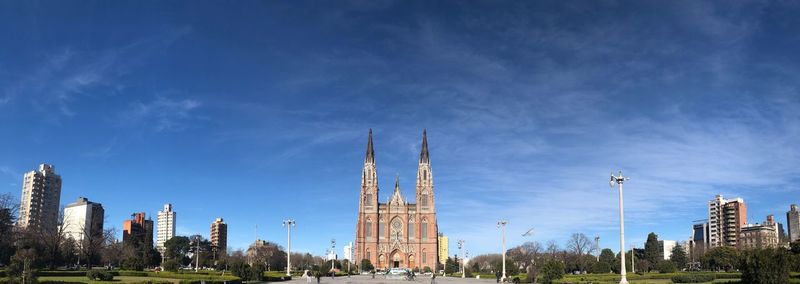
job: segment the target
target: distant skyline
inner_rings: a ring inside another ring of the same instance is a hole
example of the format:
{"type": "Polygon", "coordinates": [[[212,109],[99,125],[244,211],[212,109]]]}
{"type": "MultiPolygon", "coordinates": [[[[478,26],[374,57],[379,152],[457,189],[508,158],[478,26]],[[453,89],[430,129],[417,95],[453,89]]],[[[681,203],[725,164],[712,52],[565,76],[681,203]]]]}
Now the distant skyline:
{"type": "Polygon", "coordinates": [[[700,1],[460,2],[413,1],[261,2],[191,2],[125,1],[0,2],[0,67],[0,192],[20,197],[22,175],[43,163],[53,164],[63,179],[61,203],[67,205],[81,196],[104,205],[107,228],[116,227],[121,237],[122,222],[134,212],[144,212],[155,221],[164,203],[174,204],[177,235],[208,234],[212,221],[223,217],[228,226],[228,246],[243,250],[258,237],[286,246],[286,232],[280,221],[294,218],[292,250],[322,255],[335,237],[338,251],[354,238],[360,177],[369,128],[373,128],[381,202],[389,197],[397,173],[404,196],[412,196],[422,130],[427,129],[437,206],[439,231],[454,240],[463,239],[471,255],[501,252],[496,220],[508,219],[508,247],[527,241],[557,240],[562,246],[572,232],[601,237],[601,246],[618,250],[617,195],[608,185],[609,172],[621,171],[632,178],[626,185],[626,242],[642,244],[651,230],[664,239],[683,241],[690,237],[692,220],[707,218],[706,205],[717,194],[745,199],[749,223],[761,222],[771,213],[783,225],[790,203],[800,203],[800,103],[799,2],[700,1]],[[531,238],[521,235],[534,227],[531,238]]]}

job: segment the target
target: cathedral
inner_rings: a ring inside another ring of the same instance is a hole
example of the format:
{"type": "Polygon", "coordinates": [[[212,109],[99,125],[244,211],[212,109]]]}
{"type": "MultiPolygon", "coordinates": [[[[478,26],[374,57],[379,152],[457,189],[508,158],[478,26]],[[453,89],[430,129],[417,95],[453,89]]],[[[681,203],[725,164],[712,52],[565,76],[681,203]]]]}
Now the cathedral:
{"type": "Polygon", "coordinates": [[[398,267],[424,270],[426,266],[435,271],[438,260],[438,235],[433,182],[427,143],[426,131],[423,131],[421,149],[416,178],[415,198],[410,202],[402,194],[399,183],[399,177],[395,179],[394,190],[387,203],[379,203],[379,189],[372,133],[370,129],[362,174],[356,236],[355,261],[360,264],[361,260],[368,259],[376,269],[385,269],[398,267]]]}

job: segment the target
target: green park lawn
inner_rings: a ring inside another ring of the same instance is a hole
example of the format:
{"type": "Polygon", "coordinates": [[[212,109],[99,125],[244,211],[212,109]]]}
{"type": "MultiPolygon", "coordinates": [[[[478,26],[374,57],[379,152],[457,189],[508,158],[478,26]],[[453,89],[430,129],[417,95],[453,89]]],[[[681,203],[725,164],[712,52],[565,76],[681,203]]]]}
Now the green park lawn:
{"type": "Polygon", "coordinates": [[[140,276],[115,276],[113,281],[96,281],[90,280],[85,276],[43,276],[38,279],[41,283],[41,281],[51,281],[74,282],[80,282],[93,284],[98,283],[122,283],[143,282],[147,281],[158,282],[166,282],[179,283],[181,279],[173,278],[160,278],[140,276]]]}

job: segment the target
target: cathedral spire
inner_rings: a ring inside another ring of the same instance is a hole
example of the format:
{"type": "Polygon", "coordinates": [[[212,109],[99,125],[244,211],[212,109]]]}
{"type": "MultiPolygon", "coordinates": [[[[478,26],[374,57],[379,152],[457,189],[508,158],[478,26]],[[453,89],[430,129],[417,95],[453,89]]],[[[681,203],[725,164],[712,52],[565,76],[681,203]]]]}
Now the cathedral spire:
{"type": "Polygon", "coordinates": [[[396,191],[400,191],[399,182],[399,174],[400,173],[396,174],[395,190],[396,191]]]}
{"type": "Polygon", "coordinates": [[[370,127],[369,132],[368,143],[366,152],[365,163],[375,163],[375,157],[373,146],[372,130],[370,127]]]}
{"type": "Polygon", "coordinates": [[[422,144],[420,156],[420,163],[430,163],[428,148],[427,138],[426,133],[426,129],[423,130],[422,144]]]}

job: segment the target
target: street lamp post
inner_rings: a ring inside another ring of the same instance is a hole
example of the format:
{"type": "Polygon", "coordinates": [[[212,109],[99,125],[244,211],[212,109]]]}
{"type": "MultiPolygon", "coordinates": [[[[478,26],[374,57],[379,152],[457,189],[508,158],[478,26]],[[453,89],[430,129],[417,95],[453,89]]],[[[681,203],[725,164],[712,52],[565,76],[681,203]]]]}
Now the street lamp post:
{"type": "Polygon", "coordinates": [[[460,239],[457,241],[460,254],[462,255],[462,259],[460,261],[460,267],[462,274],[462,278],[465,278],[464,261],[463,262],[464,256],[463,250],[465,241],[460,239]]]}
{"type": "Polygon", "coordinates": [[[632,252],[631,256],[632,266],[632,273],[636,273],[635,270],[635,257],[636,259],[635,250],[635,244],[630,247],[632,247],[631,252],[632,252]]]}
{"type": "MultiPolygon", "coordinates": [[[[335,255],[335,246],[336,242],[335,239],[331,239],[331,251],[330,255],[335,255]]],[[[335,257],[331,257],[331,271],[334,276],[335,274],[335,261],[334,263],[335,257]]]]}
{"type": "Polygon", "coordinates": [[[506,254],[505,233],[505,228],[508,222],[507,220],[499,220],[497,223],[497,227],[502,229],[502,234],[502,274],[501,281],[504,281],[506,278],[506,254]]]}
{"type": "Polygon", "coordinates": [[[620,170],[618,176],[614,176],[612,172],[611,175],[609,185],[612,189],[615,185],[619,185],[619,206],[620,228],[620,243],[621,265],[620,271],[621,277],[620,284],[627,284],[625,264],[626,264],[625,259],[624,236],[624,218],[623,195],[623,183],[630,178],[623,176],[620,170]]]}
{"type": "Polygon", "coordinates": [[[291,219],[284,220],[282,225],[287,227],[287,270],[286,274],[287,276],[291,276],[291,264],[290,260],[291,256],[291,229],[296,223],[293,219],[289,218],[291,219]]]}

